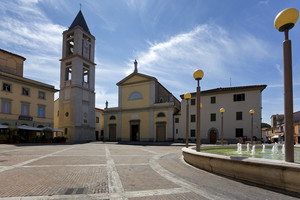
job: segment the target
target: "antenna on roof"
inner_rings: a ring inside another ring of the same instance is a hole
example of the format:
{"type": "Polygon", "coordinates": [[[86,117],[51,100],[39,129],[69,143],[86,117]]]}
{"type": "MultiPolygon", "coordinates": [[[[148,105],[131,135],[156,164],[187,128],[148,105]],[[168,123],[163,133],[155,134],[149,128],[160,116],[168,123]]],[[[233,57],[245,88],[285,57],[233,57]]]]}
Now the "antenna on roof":
{"type": "Polygon", "coordinates": [[[230,79],[230,88],[232,85],[231,80],[231,76],[230,79]]]}
{"type": "Polygon", "coordinates": [[[80,6],[80,12],[81,10],[82,4],[80,3],[79,2],[80,6]]]}

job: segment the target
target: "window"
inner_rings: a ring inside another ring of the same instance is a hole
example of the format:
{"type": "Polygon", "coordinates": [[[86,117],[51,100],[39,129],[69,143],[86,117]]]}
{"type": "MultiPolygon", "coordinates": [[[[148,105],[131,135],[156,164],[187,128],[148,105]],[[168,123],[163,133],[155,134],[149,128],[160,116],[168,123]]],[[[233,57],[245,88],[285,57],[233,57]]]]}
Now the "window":
{"type": "Polygon", "coordinates": [[[242,120],[242,112],[236,112],[236,120],[242,120]]]}
{"type": "Polygon", "coordinates": [[[210,121],[216,121],[216,113],[211,113],[210,116],[210,121]]]}
{"type": "Polygon", "coordinates": [[[67,53],[66,51],[67,55],[65,56],[68,56],[73,55],[74,51],[74,33],[71,33],[67,35],[67,53]]]}
{"type": "Polygon", "coordinates": [[[195,137],[195,129],[191,129],[190,132],[190,137],[195,137]]]}
{"type": "Polygon", "coordinates": [[[110,115],[110,120],[116,120],[116,118],[113,114],[111,117],[110,115]]]}
{"type": "Polygon", "coordinates": [[[140,92],[136,91],[134,92],[132,92],[129,96],[128,100],[132,100],[143,99],[142,94],[140,92]]]}
{"type": "Polygon", "coordinates": [[[11,112],[11,100],[7,99],[2,99],[2,103],[1,107],[2,113],[10,114],[11,112]]]}
{"type": "Polygon", "coordinates": [[[29,116],[29,103],[23,102],[21,104],[21,115],[24,116],[29,116]]]}
{"type": "Polygon", "coordinates": [[[298,124],[298,134],[300,134],[300,124],[298,124]]]}
{"type": "Polygon", "coordinates": [[[45,117],[45,105],[38,105],[38,117],[43,118],[45,117]]]}
{"type": "Polygon", "coordinates": [[[243,137],[243,128],[236,128],[236,137],[243,137]]]}
{"type": "Polygon", "coordinates": [[[66,62],[65,75],[65,81],[70,80],[72,80],[72,62],[68,62],[67,64],[66,62]]]}
{"type": "Polygon", "coordinates": [[[162,112],[161,112],[157,114],[157,117],[165,117],[165,114],[162,112]]]}
{"type": "Polygon", "coordinates": [[[30,94],[29,91],[30,93],[30,89],[28,88],[24,88],[23,86],[22,91],[22,95],[27,96],[31,95],[30,94]]]}
{"type": "Polygon", "coordinates": [[[68,133],[68,128],[65,128],[64,133],[66,136],[68,133]]]}
{"type": "Polygon", "coordinates": [[[191,115],[191,122],[195,122],[196,120],[196,116],[195,115],[191,115]]]}
{"type": "Polygon", "coordinates": [[[2,90],[7,92],[11,92],[11,85],[6,83],[3,83],[2,88],[2,90]]]}
{"type": "Polygon", "coordinates": [[[96,123],[99,123],[99,117],[96,117],[96,123]]]}
{"type": "Polygon", "coordinates": [[[195,99],[191,99],[191,105],[195,105],[195,99]]]}
{"type": "Polygon", "coordinates": [[[215,104],[216,102],[216,97],[214,96],[212,97],[211,98],[211,104],[215,104]]]}
{"type": "Polygon", "coordinates": [[[45,92],[43,92],[39,91],[38,96],[39,99],[45,99],[45,92]]]}
{"type": "Polygon", "coordinates": [[[70,67],[66,68],[66,75],[65,80],[68,81],[66,80],[71,80],[72,78],[72,69],[73,68],[70,67]]]}
{"type": "Polygon", "coordinates": [[[244,93],[242,94],[234,94],[233,99],[234,102],[239,101],[245,101],[245,94],[244,93]]]}
{"type": "Polygon", "coordinates": [[[179,123],[179,118],[175,118],[175,123],[179,123]]]}
{"type": "Polygon", "coordinates": [[[176,134],[178,134],[178,129],[176,129],[176,134]]]}
{"type": "Polygon", "coordinates": [[[84,83],[88,83],[89,81],[89,66],[85,64],[83,64],[84,68],[83,66],[83,81],[84,83]]]}

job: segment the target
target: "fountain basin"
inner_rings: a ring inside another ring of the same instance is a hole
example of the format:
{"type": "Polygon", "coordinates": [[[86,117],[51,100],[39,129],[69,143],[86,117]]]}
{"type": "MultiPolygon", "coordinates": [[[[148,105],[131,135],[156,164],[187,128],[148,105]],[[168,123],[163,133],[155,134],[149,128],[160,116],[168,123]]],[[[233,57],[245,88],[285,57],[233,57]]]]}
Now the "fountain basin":
{"type": "Polygon", "coordinates": [[[300,185],[300,164],[294,163],[290,163],[282,161],[276,160],[257,158],[252,158],[237,156],[232,156],[215,154],[203,152],[196,152],[195,150],[188,148],[183,148],[182,150],[184,159],[186,162],[198,168],[214,173],[226,176],[240,180],[260,185],[274,188],[283,190],[294,193],[300,195],[299,191],[300,185]]]}

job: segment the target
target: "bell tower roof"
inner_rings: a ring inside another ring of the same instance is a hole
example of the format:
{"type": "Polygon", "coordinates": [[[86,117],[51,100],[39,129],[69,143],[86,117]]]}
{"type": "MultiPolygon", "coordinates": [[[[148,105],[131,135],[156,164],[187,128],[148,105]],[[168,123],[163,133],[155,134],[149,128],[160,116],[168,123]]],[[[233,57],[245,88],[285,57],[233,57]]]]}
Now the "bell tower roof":
{"type": "Polygon", "coordinates": [[[91,34],[88,27],[83,15],[81,11],[82,10],[80,10],[77,15],[73,22],[72,23],[68,30],[70,30],[76,27],[76,26],[80,26],[83,30],[90,34],[91,34]]]}

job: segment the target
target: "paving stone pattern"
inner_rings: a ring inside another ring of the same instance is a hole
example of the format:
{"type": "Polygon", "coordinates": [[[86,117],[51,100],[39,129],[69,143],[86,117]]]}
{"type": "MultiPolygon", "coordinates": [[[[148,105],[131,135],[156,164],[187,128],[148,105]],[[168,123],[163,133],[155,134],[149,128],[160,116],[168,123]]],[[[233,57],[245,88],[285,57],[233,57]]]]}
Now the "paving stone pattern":
{"type": "Polygon", "coordinates": [[[181,153],[182,146],[165,146],[137,145],[96,142],[83,144],[35,145],[14,145],[0,144],[0,199],[16,200],[55,199],[148,199],[157,199],[225,199],[296,199],[294,197],[238,182],[197,169],[184,163],[181,153]]]}

